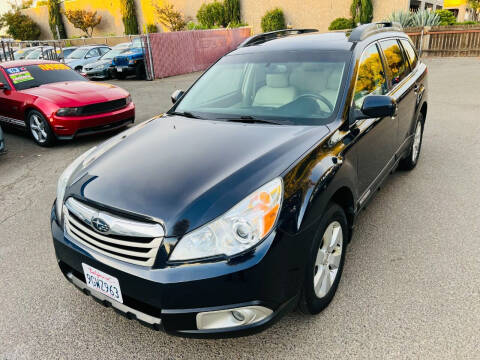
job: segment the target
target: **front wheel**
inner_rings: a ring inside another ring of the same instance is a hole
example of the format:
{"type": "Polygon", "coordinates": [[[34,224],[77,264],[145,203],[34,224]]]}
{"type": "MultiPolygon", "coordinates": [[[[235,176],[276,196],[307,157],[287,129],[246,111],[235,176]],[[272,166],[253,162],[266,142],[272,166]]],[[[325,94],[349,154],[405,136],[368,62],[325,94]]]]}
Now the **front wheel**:
{"type": "Polygon", "coordinates": [[[415,130],[413,140],[408,154],[405,158],[401,160],[399,165],[400,169],[405,170],[411,170],[415,168],[417,164],[420,154],[422,143],[423,138],[424,120],[423,115],[420,113],[418,116],[417,121],[415,126],[415,130]]]}
{"type": "Polygon", "coordinates": [[[28,113],[28,120],[27,122],[29,130],[33,139],[38,145],[46,147],[54,145],[55,140],[55,136],[52,131],[44,116],[38,111],[33,110],[28,113]]]}
{"type": "Polygon", "coordinates": [[[328,207],[321,221],[319,231],[313,243],[313,246],[308,259],[305,279],[299,304],[299,307],[302,312],[308,314],[317,314],[327,307],[335,295],[341,276],[343,269],[346,247],[348,236],[348,226],[346,216],[344,210],[337,204],[331,203],[328,207]]]}

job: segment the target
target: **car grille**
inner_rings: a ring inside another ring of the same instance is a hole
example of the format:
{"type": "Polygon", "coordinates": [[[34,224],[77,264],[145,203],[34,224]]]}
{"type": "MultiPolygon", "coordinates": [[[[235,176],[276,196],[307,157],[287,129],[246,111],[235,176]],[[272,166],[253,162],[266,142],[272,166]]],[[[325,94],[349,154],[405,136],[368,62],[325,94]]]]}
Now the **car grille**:
{"type": "Polygon", "coordinates": [[[97,210],[78,201],[73,198],[68,198],[63,209],[64,217],[64,231],[74,240],[82,245],[99,253],[128,263],[145,266],[153,266],[160,245],[164,236],[164,231],[161,225],[154,223],[146,223],[115,216],[109,213],[97,210]],[[94,221],[91,220],[101,219],[103,223],[109,225],[105,232],[101,232],[94,227],[94,221]]]}
{"type": "Polygon", "coordinates": [[[125,57],[115,57],[114,60],[114,65],[117,66],[128,66],[128,59],[125,57]]]}
{"type": "Polygon", "coordinates": [[[118,110],[126,106],[127,104],[126,98],[122,98],[116,100],[88,105],[84,106],[82,109],[81,114],[84,115],[92,115],[104,113],[113,111],[118,110]]]}

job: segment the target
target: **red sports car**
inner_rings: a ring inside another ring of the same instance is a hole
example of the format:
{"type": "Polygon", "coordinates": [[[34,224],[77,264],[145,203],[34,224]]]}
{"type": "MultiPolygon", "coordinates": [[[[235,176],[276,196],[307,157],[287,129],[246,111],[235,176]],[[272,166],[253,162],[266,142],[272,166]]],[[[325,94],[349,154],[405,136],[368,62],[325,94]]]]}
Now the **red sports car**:
{"type": "Polygon", "coordinates": [[[42,146],[50,146],[58,139],[71,139],[77,136],[107,131],[123,127],[134,122],[135,112],[135,107],[128,92],[120,88],[110,84],[91,82],[64,64],[50,61],[30,60],[22,60],[0,63],[0,122],[24,128],[31,134],[36,143],[42,146]]]}

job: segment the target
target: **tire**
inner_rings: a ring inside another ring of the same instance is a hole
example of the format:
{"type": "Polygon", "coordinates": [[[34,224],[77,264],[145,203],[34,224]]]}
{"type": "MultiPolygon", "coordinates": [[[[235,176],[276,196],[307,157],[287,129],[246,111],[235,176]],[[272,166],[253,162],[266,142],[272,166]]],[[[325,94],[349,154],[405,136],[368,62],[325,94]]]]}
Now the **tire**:
{"type": "Polygon", "coordinates": [[[81,72],[83,67],[84,66],[77,66],[74,70],[78,72],[81,72]]]}
{"type": "Polygon", "coordinates": [[[340,206],[335,203],[330,203],[327,208],[320,222],[319,230],[315,238],[307,261],[305,278],[299,303],[299,307],[300,311],[306,314],[317,314],[327,307],[335,295],[342,273],[344,264],[349,228],[345,212],[340,206]],[[329,244],[324,240],[330,239],[329,244]]]}
{"type": "Polygon", "coordinates": [[[409,171],[414,169],[418,162],[420,156],[423,139],[424,122],[424,118],[422,113],[420,113],[417,118],[415,126],[414,136],[410,148],[406,157],[400,161],[399,166],[401,170],[409,171]]]}
{"type": "Polygon", "coordinates": [[[27,115],[27,127],[30,134],[34,141],[39,145],[44,147],[48,147],[54,145],[56,138],[44,116],[39,112],[35,110],[31,110],[27,115]]]}
{"type": "Polygon", "coordinates": [[[135,67],[135,71],[136,79],[139,80],[144,80],[146,76],[144,65],[143,61],[142,63],[137,64],[136,69],[135,67]]]}

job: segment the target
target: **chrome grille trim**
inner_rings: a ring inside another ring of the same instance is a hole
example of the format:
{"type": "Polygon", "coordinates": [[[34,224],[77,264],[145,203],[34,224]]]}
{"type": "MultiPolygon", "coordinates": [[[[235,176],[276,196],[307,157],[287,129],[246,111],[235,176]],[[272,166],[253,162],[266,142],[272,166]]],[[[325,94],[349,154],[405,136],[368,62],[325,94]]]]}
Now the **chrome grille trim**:
{"type": "Polygon", "coordinates": [[[147,266],[152,266],[155,260],[158,249],[164,237],[164,231],[162,226],[158,224],[149,224],[118,217],[114,215],[101,211],[99,211],[70,197],[66,202],[63,208],[64,216],[64,231],[74,240],[82,245],[99,253],[115,259],[138,265],[147,266]],[[100,217],[111,226],[111,230],[102,234],[94,230],[92,226],[91,220],[96,217],[100,217]],[[127,237],[128,241],[115,236],[127,237]],[[139,241],[134,241],[137,237],[139,241]]]}

